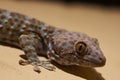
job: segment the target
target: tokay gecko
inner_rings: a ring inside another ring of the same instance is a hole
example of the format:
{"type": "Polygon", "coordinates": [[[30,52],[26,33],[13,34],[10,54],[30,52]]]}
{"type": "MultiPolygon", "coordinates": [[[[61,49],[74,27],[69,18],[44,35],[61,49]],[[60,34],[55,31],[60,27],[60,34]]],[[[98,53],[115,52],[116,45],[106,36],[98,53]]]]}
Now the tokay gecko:
{"type": "Polygon", "coordinates": [[[14,12],[11,12],[7,10],[1,9],[0,10],[0,42],[4,42],[5,44],[9,44],[14,45],[20,48],[23,50],[27,59],[25,60],[20,60],[18,64],[25,65],[31,64],[33,66],[33,70],[37,72],[40,72],[39,66],[51,71],[55,70],[55,67],[49,65],[51,61],[54,61],[61,65],[74,65],[88,67],[95,67],[104,66],[106,62],[106,59],[101,50],[99,46],[98,40],[95,38],[90,37],[86,34],[79,32],[72,32],[62,29],[56,28],[38,20],[25,15],[14,12]],[[39,59],[38,56],[40,54],[46,56],[48,59],[45,61],[39,59]]]}

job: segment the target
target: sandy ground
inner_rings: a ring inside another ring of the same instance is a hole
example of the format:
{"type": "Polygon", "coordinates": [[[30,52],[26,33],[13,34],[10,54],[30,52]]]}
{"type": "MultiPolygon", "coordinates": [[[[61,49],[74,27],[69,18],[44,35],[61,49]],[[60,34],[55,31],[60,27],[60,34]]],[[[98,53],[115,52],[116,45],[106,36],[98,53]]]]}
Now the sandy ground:
{"type": "Polygon", "coordinates": [[[38,2],[30,1],[32,2],[26,1],[21,1],[13,0],[15,1],[9,0],[0,0],[0,8],[2,8],[21,13],[31,16],[32,16],[49,24],[59,27],[64,28],[71,31],[77,31],[86,33],[93,37],[94,37],[98,38],[101,47],[107,59],[107,64],[103,67],[93,69],[89,68],[78,67],[74,66],[66,67],[55,64],[52,64],[56,67],[56,71],[49,71],[44,69],[40,67],[42,72],[39,74],[35,73],[32,69],[33,67],[29,65],[30,66],[20,66],[18,63],[19,59],[21,59],[18,55],[24,54],[21,50],[5,46],[0,46],[0,80],[119,80],[120,78],[120,52],[119,54],[120,46],[120,11],[119,9],[103,7],[98,6],[80,5],[76,5],[72,6],[63,4],[53,3],[38,2]]]}

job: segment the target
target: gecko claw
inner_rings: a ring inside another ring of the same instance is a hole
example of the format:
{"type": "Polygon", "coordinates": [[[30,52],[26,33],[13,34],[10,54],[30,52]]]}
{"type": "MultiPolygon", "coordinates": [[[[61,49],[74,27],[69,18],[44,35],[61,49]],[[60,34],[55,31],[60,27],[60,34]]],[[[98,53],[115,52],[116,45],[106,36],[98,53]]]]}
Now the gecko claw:
{"type": "Polygon", "coordinates": [[[19,64],[24,66],[29,64],[29,62],[28,61],[20,60],[19,59],[19,64]]]}
{"type": "Polygon", "coordinates": [[[40,73],[41,72],[40,69],[40,67],[39,69],[37,65],[35,65],[33,69],[35,72],[40,73]]]}
{"type": "Polygon", "coordinates": [[[49,70],[51,71],[55,71],[56,68],[53,66],[49,66],[49,70]]]}

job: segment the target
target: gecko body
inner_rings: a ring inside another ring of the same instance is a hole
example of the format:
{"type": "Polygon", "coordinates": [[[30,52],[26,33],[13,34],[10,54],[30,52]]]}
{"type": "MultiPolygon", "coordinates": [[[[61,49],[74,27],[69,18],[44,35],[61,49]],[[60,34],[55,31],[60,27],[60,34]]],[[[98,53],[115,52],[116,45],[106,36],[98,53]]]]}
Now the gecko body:
{"type": "Polygon", "coordinates": [[[40,72],[40,70],[37,66],[41,66],[49,70],[54,70],[54,67],[48,65],[48,62],[52,61],[52,60],[62,65],[75,65],[89,67],[96,67],[105,65],[106,59],[101,50],[99,46],[98,40],[96,38],[92,38],[90,37],[86,34],[79,32],[70,32],[66,30],[57,28],[54,27],[46,24],[34,18],[29,17],[15,12],[11,12],[3,9],[0,9],[0,42],[5,42],[5,43],[14,45],[20,47],[24,52],[27,58],[27,60],[26,61],[20,60],[20,62],[19,63],[23,65],[30,64],[34,66],[34,70],[38,72],[40,72]],[[45,55],[48,59],[48,61],[42,61],[38,59],[38,54],[40,54],[45,55]]]}

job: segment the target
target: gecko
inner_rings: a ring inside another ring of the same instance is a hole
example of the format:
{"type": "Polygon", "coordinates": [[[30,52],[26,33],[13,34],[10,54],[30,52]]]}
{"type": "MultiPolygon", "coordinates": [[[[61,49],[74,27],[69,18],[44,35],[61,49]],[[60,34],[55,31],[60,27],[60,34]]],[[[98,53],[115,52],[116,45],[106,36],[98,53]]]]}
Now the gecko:
{"type": "Polygon", "coordinates": [[[18,47],[22,50],[23,50],[27,59],[25,60],[21,59],[19,62],[20,65],[27,65],[29,64],[33,66],[33,70],[39,73],[40,71],[41,73],[39,66],[40,66],[48,70],[53,71],[55,70],[55,67],[48,65],[52,62],[50,61],[53,61],[61,65],[73,65],[87,67],[100,67],[105,65],[106,61],[106,59],[99,45],[97,38],[93,38],[84,33],[80,32],[74,32],[59,28],[57,28],[54,26],[49,25],[43,22],[29,16],[15,12],[3,9],[0,9],[0,42],[5,42],[3,43],[14,45],[18,47]],[[39,59],[39,54],[47,57],[47,60],[45,61],[39,59]]]}

